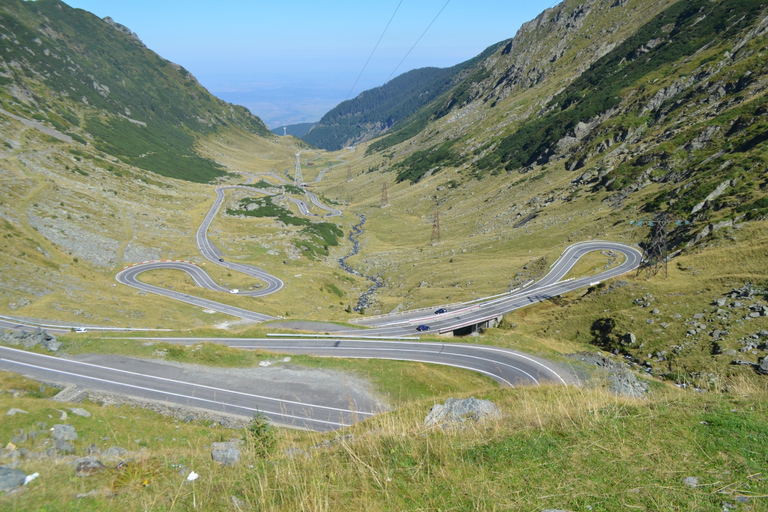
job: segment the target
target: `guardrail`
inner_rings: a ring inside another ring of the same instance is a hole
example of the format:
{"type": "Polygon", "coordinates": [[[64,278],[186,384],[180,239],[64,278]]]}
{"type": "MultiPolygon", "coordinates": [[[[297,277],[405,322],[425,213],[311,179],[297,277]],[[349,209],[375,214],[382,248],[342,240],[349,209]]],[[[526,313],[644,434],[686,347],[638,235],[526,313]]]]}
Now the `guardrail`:
{"type": "Polygon", "coordinates": [[[89,326],[77,325],[57,325],[47,324],[0,315],[0,319],[17,323],[24,326],[72,330],[70,329],[85,328],[89,330],[104,331],[143,331],[166,332],[172,331],[172,329],[142,328],[118,327],[89,326]]]}
{"type": "Polygon", "coordinates": [[[350,323],[359,323],[363,321],[374,320],[382,318],[386,318],[391,316],[402,315],[408,313],[417,313],[417,312],[434,310],[443,307],[454,307],[461,306],[465,303],[453,303],[448,305],[440,306],[434,306],[415,309],[398,312],[394,312],[383,314],[370,316],[359,318],[352,318],[347,321],[350,323]]]}
{"type": "Polygon", "coordinates": [[[354,340],[356,339],[373,340],[418,340],[421,338],[415,337],[406,337],[384,336],[372,336],[340,335],[303,334],[293,334],[271,333],[267,333],[267,337],[287,337],[310,338],[325,338],[338,339],[338,338],[354,340]]]}

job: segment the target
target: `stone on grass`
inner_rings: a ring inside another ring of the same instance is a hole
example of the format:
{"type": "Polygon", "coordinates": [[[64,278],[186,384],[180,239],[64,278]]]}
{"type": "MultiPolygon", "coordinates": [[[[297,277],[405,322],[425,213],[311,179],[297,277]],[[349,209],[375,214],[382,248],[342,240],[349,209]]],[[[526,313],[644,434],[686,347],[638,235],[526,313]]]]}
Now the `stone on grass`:
{"type": "Polygon", "coordinates": [[[241,456],[238,443],[234,442],[219,442],[211,444],[211,456],[214,461],[226,466],[230,466],[234,465],[239,461],[241,456]]]}
{"type": "Polygon", "coordinates": [[[84,401],[87,397],[87,393],[77,385],[72,385],[65,388],[55,395],[52,399],[53,400],[61,402],[78,403],[84,401]]]}
{"type": "Polygon", "coordinates": [[[683,479],[683,484],[689,487],[694,488],[698,486],[699,482],[699,481],[698,477],[694,477],[690,476],[683,479]]]}
{"type": "Polygon", "coordinates": [[[101,461],[90,457],[77,459],[75,466],[75,475],[79,477],[90,477],[103,471],[107,468],[101,461]]]}
{"type": "Polygon", "coordinates": [[[113,446],[105,450],[101,454],[102,458],[111,460],[116,459],[123,459],[127,456],[129,452],[125,449],[121,447],[113,446]]]}
{"type": "Polygon", "coordinates": [[[466,399],[459,399],[451,398],[447,399],[444,405],[438,404],[434,405],[424,420],[424,426],[446,426],[452,424],[463,423],[469,420],[476,422],[480,422],[489,419],[497,420],[501,418],[501,412],[495,404],[488,400],[481,400],[474,397],[466,399]]]}
{"type": "Polygon", "coordinates": [[[26,473],[16,469],[0,466],[0,492],[8,492],[20,487],[24,484],[26,477],[26,473]]]}
{"type": "Polygon", "coordinates": [[[647,383],[640,381],[631,371],[624,369],[620,369],[610,374],[609,379],[610,383],[609,390],[616,395],[633,397],[638,398],[645,398],[648,390],[647,383]]]}
{"type": "Polygon", "coordinates": [[[765,374],[763,375],[768,375],[768,356],[767,356],[762,359],[762,360],[760,364],[757,368],[758,373],[765,374]]]}
{"type": "Polygon", "coordinates": [[[73,444],[67,441],[62,440],[58,438],[55,442],[55,449],[59,452],[65,454],[69,454],[74,453],[75,449],[73,444]]]}
{"type": "Polygon", "coordinates": [[[69,408],[72,414],[87,418],[91,417],[91,413],[84,409],[80,408],[69,408]]]}
{"type": "Polygon", "coordinates": [[[55,440],[72,441],[77,440],[78,436],[75,430],[74,426],[67,424],[57,424],[52,427],[52,436],[55,440]]]}
{"type": "Polygon", "coordinates": [[[27,411],[15,408],[12,408],[8,410],[7,415],[9,416],[13,416],[17,414],[28,414],[27,411]]]}

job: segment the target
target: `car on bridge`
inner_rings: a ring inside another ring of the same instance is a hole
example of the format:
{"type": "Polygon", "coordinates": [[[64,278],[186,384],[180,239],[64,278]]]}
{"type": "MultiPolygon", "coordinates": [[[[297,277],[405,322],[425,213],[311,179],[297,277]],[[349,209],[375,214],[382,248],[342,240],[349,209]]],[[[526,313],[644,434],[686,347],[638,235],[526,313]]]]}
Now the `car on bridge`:
{"type": "Polygon", "coordinates": [[[417,326],[416,330],[421,332],[430,330],[430,327],[427,325],[422,324],[422,325],[417,326]]]}

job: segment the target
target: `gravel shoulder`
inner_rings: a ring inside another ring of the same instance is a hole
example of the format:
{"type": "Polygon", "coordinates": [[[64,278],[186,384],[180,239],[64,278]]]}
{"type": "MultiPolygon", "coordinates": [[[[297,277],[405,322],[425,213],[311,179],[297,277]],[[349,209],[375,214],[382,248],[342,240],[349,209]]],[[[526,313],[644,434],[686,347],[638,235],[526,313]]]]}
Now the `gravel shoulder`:
{"type": "MultiPolygon", "coordinates": [[[[193,382],[197,384],[315,404],[361,411],[382,412],[391,410],[390,405],[374,392],[369,382],[355,375],[334,370],[301,367],[279,359],[265,359],[262,366],[247,368],[224,368],[174,362],[165,360],[132,358],[114,355],[86,354],[73,358],[79,361],[182,381],[193,382]]],[[[136,399],[123,395],[88,390],[89,398],[106,404],[129,404],[154,410],[161,413],[183,418],[190,416],[197,418],[215,419],[228,426],[242,426],[235,415],[221,415],[193,407],[174,406],[143,399],[136,399]]],[[[240,417],[240,421],[251,419],[240,417]]]]}

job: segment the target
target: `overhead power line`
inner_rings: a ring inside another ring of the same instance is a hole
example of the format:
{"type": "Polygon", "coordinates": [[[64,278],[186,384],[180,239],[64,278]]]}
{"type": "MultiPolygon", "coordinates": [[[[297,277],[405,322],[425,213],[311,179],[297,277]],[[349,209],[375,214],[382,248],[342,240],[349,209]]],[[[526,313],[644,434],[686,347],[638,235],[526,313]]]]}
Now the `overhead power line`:
{"type": "Polygon", "coordinates": [[[405,60],[427,32],[450,2],[450,0],[447,0],[445,4],[437,14],[424,31],[419,37],[403,58],[395,68],[385,82],[385,83],[389,81],[405,60]]]}
{"type": "Polygon", "coordinates": [[[403,0],[400,0],[397,6],[385,28],[375,46],[368,58],[361,71],[350,89],[350,90],[345,98],[345,102],[348,99],[358,82],[378,47],[380,43],[387,31],[398,10],[401,5],[403,0]]]}

